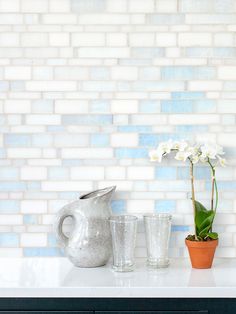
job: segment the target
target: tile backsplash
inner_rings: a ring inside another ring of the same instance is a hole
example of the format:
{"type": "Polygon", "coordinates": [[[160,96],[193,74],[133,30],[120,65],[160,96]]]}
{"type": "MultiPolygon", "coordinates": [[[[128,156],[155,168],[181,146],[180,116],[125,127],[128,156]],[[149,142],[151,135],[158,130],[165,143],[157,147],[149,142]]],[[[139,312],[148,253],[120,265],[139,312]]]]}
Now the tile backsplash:
{"type": "MultiPolygon", "coordinates": [[[[192,212],[190,199],[189,169],[183,164],[167,160],[162,164],[150,164],[147,152],[163,140],[172,139],[206,140],[216,141],[225,147],[229,165],[217,171],[220,194],[219,210],[216,220],[216,229],[220,234],[220,247],[217,252],[218,256],[236,257],[236,204],[235,200],[236,180],[235,162],[236,144],[236,128],[235,124],[236,100],[236,0],[0,0],[0,118],[1,131],[0,140],[0,256],[56,256],[62,254],[56,243],[52,228],[53,216],[60,208],[86,191],[117,184],[117,191],[111,205],[114,213],[131,213],[140,215],[145,212],[169,211],[173,214],[171,256],[185,256],[184,238],[192,229],[192,212]]],[[[210,185],[208,171],[200,165],[196,173],[197,196],[208,206],[210,197],[210,185]]],[[[139,227],[137,255],[145,255],[143,232],[143,226],[139,227]]]]}

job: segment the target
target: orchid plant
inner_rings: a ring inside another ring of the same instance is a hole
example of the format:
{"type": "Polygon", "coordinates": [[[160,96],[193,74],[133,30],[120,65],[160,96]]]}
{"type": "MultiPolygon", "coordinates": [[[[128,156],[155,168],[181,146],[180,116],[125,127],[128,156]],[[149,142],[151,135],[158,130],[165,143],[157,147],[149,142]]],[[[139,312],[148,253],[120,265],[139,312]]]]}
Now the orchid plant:
{"type": "Polygon", "coordinates": [[[160,143],[157,148],[157,149],[150,151],[149,155],[151,161],[155,162],[156,161],[161,162],[164,157],[173,152],[175,153],[175,159],[184,162],[188,161],[190,164],[190,170],[191,186],[192,196],[191,196],[194,213],[194,219],[195,231],[194,235],[189,235],[186,239],[194,241],[205,241],[218,239],[218,234],[212,231],[212,227],[218,204],[218,193],[217,184],[215,176],[215,169],[217,165],[226,166],[226,160],[221,156],[224,155],[223,148],[216,144],[199,144],[191,145],[186,141],[177,141],[169,140],[169,141],[160,143]],[[211,201],[210,210],[206,209],[203,204],[202,204],[195,199],[194,176],[194,166],[198,163],[206,163],[210,168],[212,176],[212,180],[211,201]]]}

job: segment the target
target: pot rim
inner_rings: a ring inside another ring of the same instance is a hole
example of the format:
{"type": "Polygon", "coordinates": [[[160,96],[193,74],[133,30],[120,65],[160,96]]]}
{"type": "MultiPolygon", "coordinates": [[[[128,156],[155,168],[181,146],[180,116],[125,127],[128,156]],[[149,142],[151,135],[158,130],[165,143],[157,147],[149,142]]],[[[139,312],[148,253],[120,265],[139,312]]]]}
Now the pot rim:
{"type": "Polygon", "coordinates": [[[185,239],[186,246],[188,247],[203,248],[207,248],[216,247],[218,245],[219,239],[216,239],[208,241],[193,241],[185,239]]]}

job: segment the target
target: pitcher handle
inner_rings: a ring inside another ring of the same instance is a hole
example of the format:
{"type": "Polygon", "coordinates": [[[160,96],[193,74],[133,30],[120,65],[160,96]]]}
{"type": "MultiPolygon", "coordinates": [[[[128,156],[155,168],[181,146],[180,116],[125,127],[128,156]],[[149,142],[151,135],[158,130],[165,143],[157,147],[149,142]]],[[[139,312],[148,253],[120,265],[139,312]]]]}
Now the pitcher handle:
{"type": "Polygon", "coordinates": [[[63,223],[66,218],[70,217],[74,220],[74,216],[70,209],[62,208],[56,216],[54,227],[55,233],[56,233],[56,237],[59,243],[64,247],[65,247],[68,245],[69,237],[65,235],[62,229],[63,229],[63,223]]]}

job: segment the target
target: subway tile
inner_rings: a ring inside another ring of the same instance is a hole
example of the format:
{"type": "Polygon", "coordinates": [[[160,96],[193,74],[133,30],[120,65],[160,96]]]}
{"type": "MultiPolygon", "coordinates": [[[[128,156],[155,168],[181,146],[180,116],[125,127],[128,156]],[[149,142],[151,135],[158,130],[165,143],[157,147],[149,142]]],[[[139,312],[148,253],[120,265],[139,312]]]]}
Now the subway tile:
{"type": "MultiPolygon", "coordinates": [[[[206,180],[210,178],[211,176],[210,169],[207,167],[196,166],[194,172],[195,172],[194,175],[197,180],[206,180]]],[[[182,180],[185,179],[189,180],[190,178],[190,171],[189,167],[178,167],[177,171],[177,175],[178,179],[182,180]]]]}
{"type": "Polygon", "coordinates": [[[50,167],[48,171],[48,175],[50,180],[62,180],[60,181],[68,180],[69,178],[69,170],[67,168],[57,167],[50,167]]]}
{"type": "Polygon", "coordinates": [[[106,67],[94,67],[90,69],[90,76],[92,80],[109,80],[110,76],[110,72],[108,68],[106,67]]]}
{"type": "Polygon", "coordinates": [[[121,114],[127,113],[125,114],[134,113],[138,112],[138,102],[135,100],[113,100],[111,104],[111,109],[112,113],[117,114],[117,113],[119,114],[123,113],[121,114]]]}
{"type": "Polygon", "coordinates": [[[9,2],[10,1],[5,0],[1,0],[0,3],[0,12],[4,13],[9,12],[15,12],[19,11],[20,5],[20,1],[18,0],[13,0],[9,2]]]}
{"type": "Polygon", "coordinates": [[[47,211],[47,202],[43,200],[23,200],[21,203],[21,212],[24,214],[39,214],[46,213],[47,211]]]}
{"type": "Polygon", "coordinates": [[[212,10],[213,6],[213,2],[211,1],[198,0],[194,1],[184,0],[180,0],[180,12],[189,13],[194,12],[198,13],[202,13],[207,12],[212,10]]]}
{"type": "Polygon", "coordinates": [[[88,135],[80,134],[55,134],[54,139],[54,146],[57,147],[63,147],[61,148],[68,147],[87,147],[89,143],[89,139],[88,135]]]}
{"type": "Polygon", "coordinates": [[[3,92],[10,90],[9,89],[9,82],[4,81],[0,81],[0,91],[3,92]]]}
{"type": "Polygon", "coordinates": [[[185,16],[182,14],[148,14],[147,17],[147,23],[153,25],[166,25],[183,24],[185,20],[185,16]]]}
{"type": "Polygon", "coordinates": [[[120,166],[107,166],[109,167],[105,167],[105,177],[106,179],[115,180],[124,180],[126,177],[126,169],[124,167],[120,166]]]}
{"type": "Polygon", "coordinates": [[[0,179],[1,181],[8,180],[18,180],[19,178],[19,170],[18,168],[8,167],[0,167],[0,179]]]}
{"type": "Polygon", "coordinates": [[[161,77],[164,79],[170,79],[177,80],[179,79],[183,80],[198,79],[202,79],[202,80],[206,79],[210,79],[215,77],[216,71],[213,67],[190,67],[184,66],[186,67],[162,67],[161,72],[161,77]]]}
{"type": "MultiPolygon", "coordinates": [[[[226,191],[235,190],[236,186],[236,182],[234,181],[219,181],[218,179],[217,183],[219,191],[220,190],[226,191]]],[[[211,182],[207,182],[206,184],[206,188],[207,190],[211,190],[211,182]]]]}
{"type": "Polygon", "coordinates": [[[195,14],[186,14],[185,20],[186,24],[193,24],[197,25],[208,24],[215,24],[220,25],[218,24],[224,25],[236,23],[235,22],[236,15],[234,14],[213,14],[208,12],[207,14],[199,14],[201,15],[195,14]]]}
{"type": "Polygon", "coordinates": [[[195,101],[194,104],[194,111],[198,113],[204,112],[209,113],[216,112],[217,106],[217,102],[213,100],[205,99],[206,100],[195,101]]]}
{"type": "Polygon", "coordinates": [[[150,126],[145,126],[137,125],[139,126],[131,125],[125,125],[123,126],[119,126],[118,129],[119,132],[129,132],[136,133],[134,132],[141,133],[139,132],[143,133],[145,132],[150,133],[152,131],[152,127],[150,126]]]}
{"type": "Polygon", "coordinates": [[[41,81],[28,81],[26,84],[26,90],[29,91],[46,91],[58,92],[65,91],[75,91],[76,89],[76,82],[72,81],[47,81],[49,82],[41,81]]]}
{"type": "Polygon", "coordinates": [[[101,167],[88,167],[82,166],[84,167],[72,167],[70,177],[71,175],[72,180],[100,180],[104,179],[104,169],[101,167]]]}
{"type": "Polygon", "coordinates": [[[36,134],[32,135],[32,143],[31,145],[35,147],[51,147],[53,144],[53,138],[51,134],[47,134],[35,135],[36,134]]]}
{"type": "MultiPolygon", "coordinates": [[[[47,46],[48,44],[48,35],[45,33],[23,33],[21,36],[21,45],[24,47],[36,47],[47,46]]],[[[23,72],[24,74],[24,71],[23,72]]]]}
{"type": "Polygon", "coordinates": [[[178,39],[178,43],[180,47],[192,47],[190,46],[196,47],[194,46],[206,47],[210,46],[212,43],[212,37],[211,33],[206,33],[183,33],[179,34],[178,39]]]}
{"type": "Polygon", "coordinates": [[[160,79],[160,70],[157,68],[149,67],[145,67],[139,70],[139,78],[142,80],[156,80],[160,79]]]}
{"type": "Polygon", "coordinates": [[[62,123],[66,125],[76,125],[80,124],[85,125],[95,125],[93,124],[102,125],[108,125],[112,123],[112,116],[110,115],[67,115],[62,117],[62,123]]]}
{"type": "Polygon", "coordinates": [[[189,99],[195,100],[196,99],[203,99],[205,97],[205,93],[201,92],[193,92],[185,91],[183,92],[173,92],[172,95],[172,99],[184,100],[189,99]]]}
{"type": "Polygon", "coordinates": [[[23,180],[31,180],[29,181],[36,180],[45,180],[47,177],[47,168],[45,167],[31,167],[23,166],[25,167],[21,167],[20,172],[20,178],[23,180]]]}
{"type": "Polygon", "coordinates": [[[189,113],[193,112],[193,104],[192,100],[165,100],[161,101],[161,112],[166,113],[189,113]]]}
{"type": "Polygon", "coordinates": [[[18,200],[1,200],[0,203],[0,212],[3,213],[19,213],[20,209],[20,201],[18,200]]]}
{"type": "Polygon", "coordinates": [[[144,2],[141,0],[129,0],[128,4],[129,6],[129,11],[133,13],[153,12],[154,8],[154,0],[148,0],[144,2]]]}
{"type": "Polygon", "coordinates": [[[159,142],[167,141],[168,139],[179,140],[181,139],[179,135],[177,134],[170,134],[166,133],[160,134],[145,134],[145,133],[139,135],[139,145],[142,146],[149,147],[153,147],[157,146],[159,142]]]}
{"type": "Polygon", "coordinates": [[[84,33],[80,32],[82,33],[74,33],[70,36],[72,36],[72,43],[73,47],[96,47],[103,46],[105,43],[105,35],[101,33],[84,33]]]}
{"type": "Polygon", "coordinates": [[[32,13],[32,12],[36,13],[40,13],[47,12],[48,8],[48,1],[46,0],[34,0],[34,4],[33,6],[30,0],[22,0],[22,10],[23,12],[32,13]]]}
{"type": "Polygon", "coordinates": [[[4,14],[0,14],[2,15],[0,21],[0,25],[19,25],[23,24],[23,14],[13,13],[6,13],[4,14]]]}
{"type": "Polygon", "coordinates": [[[17,247],[19,244],[19,236],[15,233],[3,233],[5,234],[0,233],[0,247],[17,247]]]}
{"type": "Polygon", "coordinates": [[[6,182],[1,181],[0,184],[0,190],[4,192],[16,192],[25,191],[26,189],[26,184],[23,182],[13,181],[15,182],[9,181],[10,182],[6,181],[6,182]]]}
{"type": "Polygon", "coordinates": [[[177,1],[175,0],[157,0],[156,4],[156,8],[157,12],[158,12],[168,13],[177,12],[177,1]]]}
{"type": "MultiPolygon", "coordinates": [[[[100,13],[100,14],[95,13],[91,13],[89,14],[84,14],[80,16],[79,20],[79,24],[84,25],[108,25],[106,24],[115,25],[122,25],[129,24],[129,16],[126,14],[104,14],[100,13]]],[[[100,0],[96,0],[98,1],[100,0]]]]}
{"type": "Polygon", "coordinates": [[[102,147],[109,146],[110,140],[109,135],[107,134],[92,134],[90,140],[91,146],[96,147],[102,147]]]}
{"type": "Polygon", "coordinates": [[[42,184],[42,191],[60,192],[67,191],[79,191],[77,190],[84,191],[91,190],[92,188],[92,183],[88,181],[64,181],[55,181],[57,182],[51,181],[44,181],[42,184]]]}
{"type": "Polygon", "coordinates": [[[166,180],[173,180],[177,178],[177,171],[175,167],[171,167],[161,166],[155,168],[155,179],[166,180]]]}
{"type": "Polygon", "coordinates": [[[101,12],[105,11],[106,5],[106,1],[104,0],[72,0],[71,3],[71,8],[73,12],[76,12],[82,14],[82,13],[95,12],[101,12]]]}
{"type": "Polygon", "coordinates": [[[185,115],[180,115],[172,114],[169,120],[171,124],[176,125],[184,125],[182,124],[190,125],[198,123],[200,125],[212,124],[216,124],[219,123],[220,120],[218,115],[214,114],[209,115],[196,114],[192,115],[192,114],[185,115]]]}
{"type": "Polygon", "coordinates": [[[146,113],[155,113],[160,112],[160,102],[156,100],[141,100],[139,103],[139,112],[146,113]]]}
{"type": "Polygon", "coordinates": [[[106,113],[110,111],[109,109],[110,107],[110,102],[108,100],[104,100],[100,99],[102,100],[95,100],[91,101],[91,103],[90,108],[92,113],[106,113]]]}
{"type": "MultiPolygon", "coordinates": [[[[132,48],[131,51],[131,56],[135,58],[143,58],[147,59],[148,58],[152,58],[163,57],[164,55],[165,49],[163,48],[155,48],[157,47],[152,48],[141,47],[137,48],[132,48]]],[[[140,45],[142,46],[141,43],[140,45]]]]}
{"type": "Polygon", "coordinates": [[[126,202],[123,200],[113,200],[111,203],[112,212],[115,214],[123,214],[125,212],[126,206],[126,202]]]}
{"type": "Polygon", "coordinates": [[[43,14],[42,16],[42,20],[43,24],[50,24],[48,25],[60,24],[62,20],[64,25],[69,24],[67,25],[72,25],[77,23],[77,16],[73,12],[70,14],[59,13],[55,14],[43,14]]]}
{"type": "Polygon", "coordinates": [[[56,100],[55,103],[55,113],[60,114],[81,114],[88,113],[88,103],[85,99],[84,101],[82,100],[56,100]]]}
{"type": "Polygon", "coordinates": [[[37,191],[41,190],[41,182],[36,180],[37,181],[28,181],[27,184],[27,191],[37,191]]]}
{"type": "Polygon", "coordinates": [[[58,243],[57,238],[56,240],[56,235],[53,233],[49,233],[48,236],[48,246],[51,247],[57,247],[58,243]]]}
{"type": "Polygon", "coordinates": [[[7,153],[8,158],[16,159],[27,158],[40,158],[41,156],[41,150],[37,148],[20,148],[22,149],[16,148],[8,148],[7,153]]]}
{"type": "Polygon", "coordinates": [[[236,55],[236,48],[230,47],[223,47],[225,48],[219,47],[215,47],[217,48],[211,47],[206,47],[208,48],[202,47],[192,47],[190,48],[186,48],[186,56],[189,57],[205,58],[209,57],[214,58],[226,58],[235,57],[236,55]]]}
{"type": "Polygon", "coordinates": [[[127,178],[130,180],[153,180],[154,178],[154,171],[153,167],[129,167],[127,170],[127,178]]]}
{"type": "Polygon", "coordinates": [[[26,225],[37,225],[38,223],[38,217],[37,215],[25,214],[23,217],[23,223],[26,225]]]}
{"type": "Polygon", "coordinates": [[[127,133],[128,134],[122,133],[114,133],[112,134],[111,135],[111,143],[112,147],[134,147],[138,146],[138,136],[137,134],[127,133]]]}
{"type": "Polygon", "coordinates": [[[208,132],[208,127],[207,125],[203,126],[205,125],[177,125],[176,128],[176,132],[182,133],[186,133],[187,134],[193,132],[201,133],[206,132],[204,133],[208,132]]]}
{"type": "Polygon", "coordinates": [[[16,66],[18,67],[6,67],[5,70],[5,78],[8,80],[30,80],[31,78],[31,71],[30,67],[20,67],[16,66]]]}
{"type": "Polygon", "coordinates": [[[148,151],[146,149],[142,148],[118,148],[116,149],[115,150],[115,154],[116,158],[120,159],[123,158],[147,158],[148,156],[148,151]]]}
{"type": "Polygon", "coordinates": [[[189,226],[183,225],[172,225],[171,230],[173,232],[188,232],[189,230],[189,226]]]}
{"type": "Polygon", "coordinates": [[[64,67],[55,67],[54,70],[54,75],[56,80],[70,81],[79,80],[84,80],[88,79],[88,69],[85,67],[78,67],[76,66],[72,67],[68,67],[62,66],[64,67]]]}
{"type": "Polygon", "coordinates": [[[87,92],[112,92],[116,90],[116,85],[114,81],[104,81],[99,80],[95,81],[87,81],[83,82],[83,90],[87,92]]]}
{"type": "Polygon", "coordinates": [[[41,247],[43,248],[36,247],[32,247],[30,248],[25,248],[23,249],[23,253],[25,257],[48,257],[59,256],[63,256],[61,249],[52,247],[41,247]]]}
{"type": "Polygon", "coordinates": [[[78,158],[82,159],[86,158],[87,159],[108,159],[113,157],[113,150],[110,148],[99,148],[101,147],[96,148],[92,148],[88,147],[90,148],[66,148],[62,149],[62,158],[70,159],[74,158],[78,158]]]}
{"type": "Polygon", "coordinates": [[[175,206],[175,201],[173,200],[156,200],[155,203],[155,212],[160,213],[169,213],[174,212],[175,208],[176,204],[175,206]]]}
{"type": "Polygon", "coordinates": [[[47,235],[44,233],[21,233],[20,240],[21,246],[26,247],[35,247],[33,246],[41,247],[45,247],[47,243],[47,235]]]}

